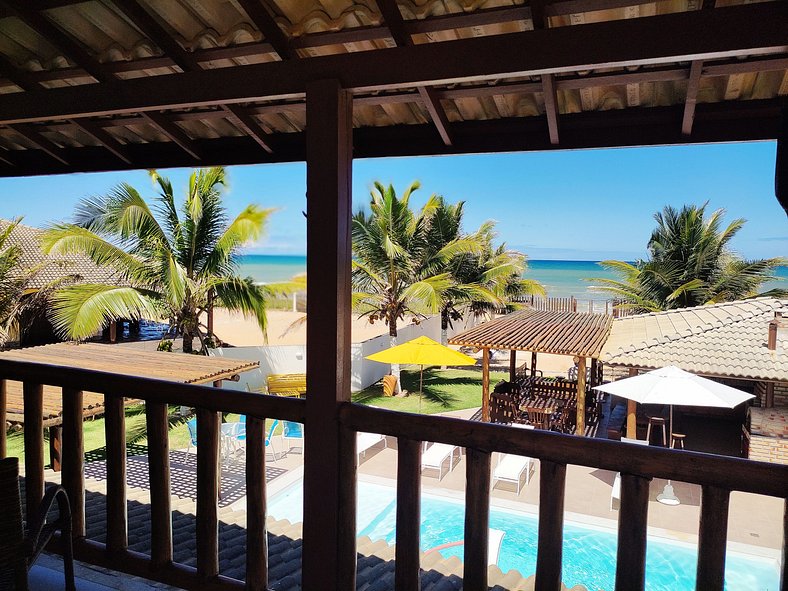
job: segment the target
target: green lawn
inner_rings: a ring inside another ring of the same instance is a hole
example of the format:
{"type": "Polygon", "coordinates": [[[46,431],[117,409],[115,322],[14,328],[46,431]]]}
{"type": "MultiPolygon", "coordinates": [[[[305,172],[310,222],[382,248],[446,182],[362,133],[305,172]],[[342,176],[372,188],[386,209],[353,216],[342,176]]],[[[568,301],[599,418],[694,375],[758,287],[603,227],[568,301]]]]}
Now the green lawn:
{"type": "MultiPolygon", "coordinates": [[[[419,369],[402,370],[401,375],[403,388],[409,391],[411,395],[404,397],[384,397],[381,381],[353,395],[351,399],[355,402],[398,411],[431,414],[481,406],[481,391],[482,375],[480,371],[451,369],[443,370],[432,367],[424,369],[424,395],[419,396],[419,369]]],[[[509,375],[502,372],[491,372],[490,377],[491,386],[509,375]]]]}
{"type": "MultiPolygon", "coordinates": [[[[405,397],[383,397],[382,382],[377,383],[353,395],[353,402],[399,411],[432,414],[481,406],[481,375],[480,371],[450,369],[424,368],[424,393],[419,397],[419,369],[404,369],[401,373],[403,387],[411,393],[405,397]]],[[[104,417],[84,421],[84,445],[86,454],[92,459],[101,459],[105,452],[104,417]]],[[[133,440],[136,446],[145,446],[147,442],[144,436],[145,416],[140,405],[126,408],[127,440],[133,440]]],[[[188,427],[182,423],[170,429],[170,449],[185,449],[189,442],[188,427]]],[[[22,457],[24,453],[23,432],[17,431],[8,434],[7,442],[8,456],[22,457]]],[[[508,375],[502,372],[492,372],[490,377],[491,386],[508,375]]],[[[45,444],[45,464],[49,464],[49,445],[45,444]]],[[[227,421],[238,421],[237,415],[229,415],[227,421]]],[[[275,433],[282,431],[279,425],[275,433]]],[[[266,425],[270,429],[271,420],[266,425]]]]}

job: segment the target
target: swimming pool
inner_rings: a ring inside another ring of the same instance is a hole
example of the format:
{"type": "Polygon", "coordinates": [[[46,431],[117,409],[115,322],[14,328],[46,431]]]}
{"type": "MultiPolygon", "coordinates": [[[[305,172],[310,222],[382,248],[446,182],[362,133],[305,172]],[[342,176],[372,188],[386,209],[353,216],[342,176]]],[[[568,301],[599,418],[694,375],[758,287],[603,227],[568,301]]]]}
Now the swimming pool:
{"type": "MultiPolygon", "coordinates": [[[[564,522],[563,579],[567,586],[581,584],[592,590],[614,588],[617,537],[614,531],[564,522]]],[[[647,552],[646,587],[647,591],[694,591],[697,549],[692,545],[649,537],[647,552]]],[[[527,577],[535,572],[537,545],[537,518],[529,514],[492,507],[490,514],[490,527],[505,531],[498,563],[499,568],[505,572],[514,568],[527,577]]],[[[381,539],[393,544],[395,539],[396,503],[394,487],[359,481],[357,528],[358,536],[368,536],[374,540],[381,539]]],[[[460,501],[423,493],[421,512],[421,550],[463,539],[464,506],[460,501]]],[[[779,568],[776,560],[737,553],[729,552],[726,563],[726,591],[775,591],[779,585],[779,568]]],[[[302,522],[303,488],[298,481],[269,500],[268,513],[277,519],[287,519],[292,522],[302,522]]],[[[463,547],[454,547],[440,552],[446,557],[454,555],[462,557],[463,547]]]]}

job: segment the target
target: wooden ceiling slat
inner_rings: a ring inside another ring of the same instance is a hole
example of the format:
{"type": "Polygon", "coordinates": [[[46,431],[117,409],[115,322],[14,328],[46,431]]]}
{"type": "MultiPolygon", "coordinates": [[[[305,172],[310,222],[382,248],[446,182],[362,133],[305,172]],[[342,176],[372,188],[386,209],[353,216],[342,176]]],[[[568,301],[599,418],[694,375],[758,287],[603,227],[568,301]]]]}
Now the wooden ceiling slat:
{"type": "Polygon", "coordinates": [[[106,131],[102,128],[95,125],[92,121],[85,119],[77,119],[70,122],[84,132],[91,136],[105,147],[110,152],[127,164],[132,165],[133,162],[122,145],[106,131]]]}
{"type": "Polygon", "coordinates": [[[203,156],[195,145],[192,139],[175,123],[171,121],[163,113],[149,112],[143,112],[141,115],[168,137],[183,150],[197,161],[203,160],[203,156]]]}
{"type": "Polygon", "coordinates": [[[62,164],[68,166],[70,162],[62,155],[62,149],[49,140],[40,133],[31,125],[20,124],[18,125],[9,125],[8,127],[35,145],[44,152],[62,164]]]}
{"type": "Polygon", "coordinates": [[[694,60],[691,65],[689,78],[688,82],[681,128],[682,134],[687,136],[691,135],[697,101],[697,97],[700,85],[700,80],[703,67],[703,62],[699,60],[694,60]]]}

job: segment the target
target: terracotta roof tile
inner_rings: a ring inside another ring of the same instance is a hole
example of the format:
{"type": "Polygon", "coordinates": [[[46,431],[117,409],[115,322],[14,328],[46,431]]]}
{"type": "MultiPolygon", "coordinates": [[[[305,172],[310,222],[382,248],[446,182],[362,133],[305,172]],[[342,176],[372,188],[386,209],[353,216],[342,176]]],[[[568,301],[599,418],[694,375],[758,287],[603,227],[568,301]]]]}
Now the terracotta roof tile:
{"type": "Polygon", "coordinates": [[[626,317],[614,320],[609,337],[602,350],[602,358],[608,365],[648,368],[656,368],[671,364],[686,370],[711,375],[763,380],[788,381],[788,341],[780,341],[776,351],[767,349],[768,324],[774,317],[775,311],[788,309],[788,299],[764,297],[747,300],[626,317]]]}

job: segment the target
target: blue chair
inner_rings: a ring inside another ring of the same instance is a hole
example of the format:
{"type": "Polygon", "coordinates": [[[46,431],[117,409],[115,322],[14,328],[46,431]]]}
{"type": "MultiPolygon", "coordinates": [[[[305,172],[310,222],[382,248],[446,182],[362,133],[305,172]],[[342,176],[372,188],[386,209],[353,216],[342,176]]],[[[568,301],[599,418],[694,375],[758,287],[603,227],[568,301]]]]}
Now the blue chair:
{"type": "Polygon", "coordinates": [[[274,420],[265,439],[265,446],[266,448],[270,447],[274,462],[278,461],[277,460],[276,452],[273,443],[273,435],[276,428],[278,426],[279,420],[274,420]]]}
{"type": "Polygon", "coordinates": [[[288,443],[288,451],[289,453],[294,440],[301,448],[303,454],[303,443],[304,435],[303,426],[301,423],[290,421],[283,421],[283,428],[282,439],[288,443]]]}
{"type": "Polygon", "coordinates": [[[189,443],[187,447],[187,452],[189,452],[193,446],[196,448],[197,444],[197,420],[195,416],[187,421],[187,426],[189,433],[190,439],[189,443]]]}

